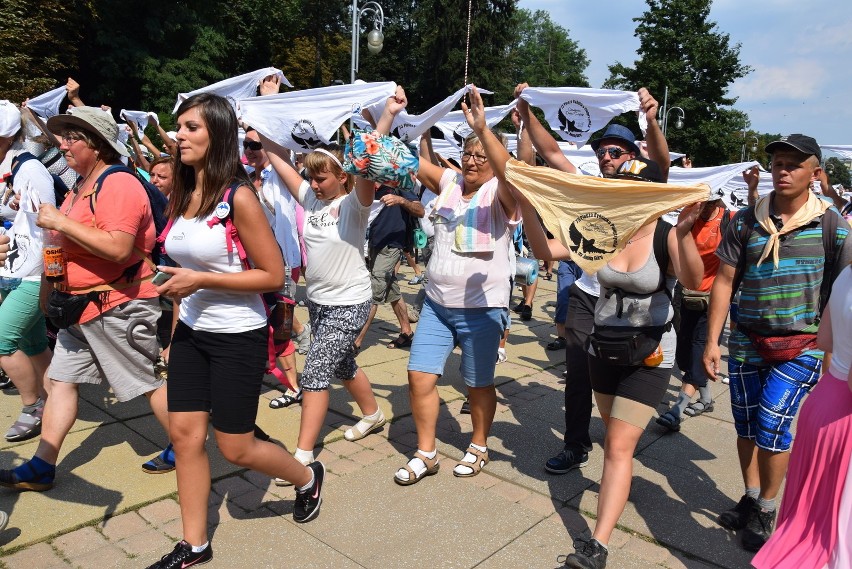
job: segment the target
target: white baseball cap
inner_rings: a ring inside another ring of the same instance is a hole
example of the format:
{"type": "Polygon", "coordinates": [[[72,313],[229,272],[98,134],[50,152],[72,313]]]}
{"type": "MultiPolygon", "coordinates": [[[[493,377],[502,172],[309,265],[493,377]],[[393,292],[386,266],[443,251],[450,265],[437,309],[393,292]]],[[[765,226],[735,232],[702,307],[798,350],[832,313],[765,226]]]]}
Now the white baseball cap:
{"type": "Polygon", "coordinates": [[[17,134],[21,128],[21,113],[17,106],[7,100],[0,100],[0,137],[11,137],[17,134]]]}

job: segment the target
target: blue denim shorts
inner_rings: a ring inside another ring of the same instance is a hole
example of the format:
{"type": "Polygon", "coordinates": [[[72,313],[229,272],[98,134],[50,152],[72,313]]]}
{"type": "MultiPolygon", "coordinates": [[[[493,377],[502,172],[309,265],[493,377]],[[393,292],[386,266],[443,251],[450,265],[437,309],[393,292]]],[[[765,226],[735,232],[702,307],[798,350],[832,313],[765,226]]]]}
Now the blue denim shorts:
{"type": "Polygon", "coordinates": [[[770,366],[761,367],[736,361],[732,358],[728,361],[732,410],[738,437],[754,440],[759,448],[775,452],[789,451],[792,441],[790,428],[803,398],[816,384],[820,374],[822,361],[812,356],[802,355],[790,361],[770,366]]]}
{"type": "Polygon", "coordinates": [[[432,301],[427,296],[420,316],[410,353],[408,370],[439,375],[443,375],[447,358],[456,346],[460,346],[462,351],[460,369],[461,374],[467,387],[485,387],[493,385],[498,348],[502,335],[508,324],[509,316],[508,308],[446,308],[432,301]]]}

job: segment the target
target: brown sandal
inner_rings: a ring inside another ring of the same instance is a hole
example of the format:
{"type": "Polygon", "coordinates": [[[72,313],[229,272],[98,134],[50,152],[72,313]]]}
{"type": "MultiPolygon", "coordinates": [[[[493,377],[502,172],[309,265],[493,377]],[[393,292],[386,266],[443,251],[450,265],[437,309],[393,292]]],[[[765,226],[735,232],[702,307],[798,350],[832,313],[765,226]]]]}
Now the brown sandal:
{"type": "Polygon", "coordinates": [[[464,461],[459,461],[456,466],[465,466],[473,471],[469,473],[460,473],[453,469],[453,475],[457,477],[473,477],[480,473],[482,468],[489,463],[488,451],[481,451],[471,445],[466,450],[466,452],[476,456],[476,461],[472,463],[464,461]]]}
{"type": "Polygon", "coordinates": [[[429,458],[417,450],[411,460],[404,467],[409,476],[407,480],[403,480],[394,475],[394,480],[398,485],[406,486],[414,484],[418,482],[426,476],[430,476],[436,474],[439,470],[440,466],[437,455],[433,458],[429,458]],[[419,459],[426,465],[426,470],[418,477],[413,469],[408,464],[415,458],[419,459]]]}

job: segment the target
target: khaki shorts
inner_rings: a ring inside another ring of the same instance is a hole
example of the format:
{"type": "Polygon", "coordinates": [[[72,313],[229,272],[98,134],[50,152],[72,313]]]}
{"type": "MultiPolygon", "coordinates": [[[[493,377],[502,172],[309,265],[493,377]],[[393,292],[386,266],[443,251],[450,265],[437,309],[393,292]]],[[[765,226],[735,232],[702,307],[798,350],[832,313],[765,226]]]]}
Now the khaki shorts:
{"type": "Polygon", "coordinates": [[[371,278],[372,298],[373,304],[393,303],[401,299],[401,291],[396,278],[395,269],[396,265],[400,260],[401,249],[396,247],[385,247],[379,250],[371,249],[368,264],[371,278]]]}
{"type": "Polygon", "coordinates": [[[155,355],[160,352],[156,336],[156,323],[161,313],[158,298],[132,300],[111,309],[102,315],[84,324],[76,324],[67,329],[60,330],[48,375],[52,380],[77,384],[100,384],[105,378],[118,400],[124,402],[156,389],[164,384],[164,380],[156,378],[152,360],[128,343],[127,332],[132,320],[144,320],[153,325],[150,330],[143,325],[133,326],[133,338],[141,348],[155,355]]]}

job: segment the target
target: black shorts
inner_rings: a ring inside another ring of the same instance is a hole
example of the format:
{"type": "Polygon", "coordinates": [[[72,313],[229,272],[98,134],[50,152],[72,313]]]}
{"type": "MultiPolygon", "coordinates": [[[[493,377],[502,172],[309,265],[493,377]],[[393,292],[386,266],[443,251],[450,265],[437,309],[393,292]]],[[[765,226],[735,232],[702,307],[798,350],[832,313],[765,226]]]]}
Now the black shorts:
{"type": "Polygon", "coordinates": [[[642,366],[625,366],[609,364],[594,356],[590,355],[588,359],[590,379],[594,392],[630,400],[656,409],[665,395],[671,375],[671,368],[650,367],[642,366]]]}
{"type": "Polygon", "coordinates": [[[268,357],[267,346],[267,327],[240,333],[222,333],[195,331],[179,320],[173,336],[169,358],[167,391],[169,412],[211,411],[213,428],[221,432],[231,434],[244,434],[254,430],[260,394],[268,357]]]}

